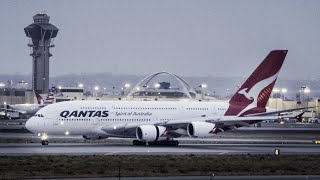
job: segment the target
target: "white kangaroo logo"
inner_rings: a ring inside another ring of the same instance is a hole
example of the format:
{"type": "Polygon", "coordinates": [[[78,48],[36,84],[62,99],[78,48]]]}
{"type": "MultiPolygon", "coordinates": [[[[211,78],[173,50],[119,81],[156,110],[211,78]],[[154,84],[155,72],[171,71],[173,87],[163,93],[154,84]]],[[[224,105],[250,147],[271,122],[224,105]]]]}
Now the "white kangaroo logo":
{"type": "Polygon", "coordinates": [[[254,101],[250,104],[239,113],[238,112],[238,116],[250,109],[257,107],[257,103],[258,103],[257,99],[261,91],[271,84],[272,82],[276,80],[277,77],[279,72],[277,72],[277,73],[270,77],[263,80],[262,80],[254,85],[250,90],[251,91],[247,92],[245,91],[249,88],[245,88],[238,91],[238,94],[243,94],[248,100],[252,100],[254,101]]]}

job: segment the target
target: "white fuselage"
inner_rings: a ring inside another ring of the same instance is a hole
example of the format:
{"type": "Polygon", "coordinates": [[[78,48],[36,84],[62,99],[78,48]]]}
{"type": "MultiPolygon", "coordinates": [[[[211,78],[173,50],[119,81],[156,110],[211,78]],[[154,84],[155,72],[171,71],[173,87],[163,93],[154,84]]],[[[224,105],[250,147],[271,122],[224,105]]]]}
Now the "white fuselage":
{"type": "Polygon", "coordinates": [[[35,133],[45,133],[51,135],[76,135],[97,134],[102,134],[106,135],[105,131],[101,131],[101,127],[108,126],[115,126],[115,129],[118,125],[135,124],[141,125],[150,124],[154,124],[161,123],[172,120],[180,120],[194,118],[198,118],[206,116],[223,116],[228,108],[229,103],[223,102],[193,102],[151,101],[71,101],[67,102],[62,102],[46,106],[37,112],[36,115],[29,119],[26,125],[28,129],[35,133]]]}

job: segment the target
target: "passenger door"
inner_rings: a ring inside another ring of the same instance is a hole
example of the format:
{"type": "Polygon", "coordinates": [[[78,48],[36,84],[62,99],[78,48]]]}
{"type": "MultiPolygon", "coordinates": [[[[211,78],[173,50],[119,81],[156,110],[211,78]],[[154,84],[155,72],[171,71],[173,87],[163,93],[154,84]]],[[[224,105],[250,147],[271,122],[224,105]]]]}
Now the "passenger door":
{"type": "MultiPolygon", "coordinates": [[[[59,123],[59,119],[58,118],[54,118],[53,121],[53,125],[58,125],[59,123]]],[[[48,119],[50,119],[49,117],[48,119]]]]}
{"type": "Polygon", "coordinates": [[[99,121],[99,119],[97,118],[93,118],[93,125],[97,125],[99,121]]]}

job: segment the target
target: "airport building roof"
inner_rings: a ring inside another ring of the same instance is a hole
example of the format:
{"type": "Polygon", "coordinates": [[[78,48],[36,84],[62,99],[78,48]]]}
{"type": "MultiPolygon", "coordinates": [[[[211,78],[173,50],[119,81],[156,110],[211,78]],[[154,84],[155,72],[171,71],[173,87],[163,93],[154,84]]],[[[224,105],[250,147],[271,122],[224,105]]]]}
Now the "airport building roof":
{"type": "Polygon", "coordinates": [[[128,94],[128,96],[134,97],[139,96],[162,96],[176,98],[188,98],[192,99],[196,98],[196,93],[194,89],[184,80],[180,77],[172,73],[164,71],[154,73],[146,77],[139,82],[128,94]],[[159,76],[163,75],[168,76],[165,78],[164,79],[159,76]]]}

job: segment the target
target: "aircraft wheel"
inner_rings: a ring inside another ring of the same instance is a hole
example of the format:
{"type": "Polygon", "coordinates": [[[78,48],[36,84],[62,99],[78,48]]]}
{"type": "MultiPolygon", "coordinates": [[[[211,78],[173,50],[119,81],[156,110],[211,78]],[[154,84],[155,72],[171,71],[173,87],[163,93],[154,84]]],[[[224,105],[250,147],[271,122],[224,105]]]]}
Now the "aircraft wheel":
{"type": "Polygon", "coordinates": [[[148,142],[148,145],[151,146],[158,145],[158,142],[148,142]]]}
{"type": "Polygon", "coordinates": [[[175,140],[168,140],[164,141],[160,141],[152,142],[148,142],[148,145],[151,146],[178,146],[179,144],[179,142],[175,140]]]}
{"type": "Polygon", "coordinates": [[[146,145],[146,142],[144,142],[137,140],[133,140],[133,145],[137,146],[141,146],[146,145]]]}
{"type": "Polygon", "coordinates": [[[50,143],[46,140],[42,140],[41,144],[44,145],[48,145],[50,143]]]}
{"type": "Polygon", "coordinates": [[[179,144],[179,142],[175,140],[171,140],[173,141],[167,141],[166,144],[168,146],[178,146],[179,144]]]}
{"type": "Polygon", "coordinates": [[[172,140],[172,145],[174,146],[178,146],[179,145],[179,141],[174,140],[173,142],[172,140]]]}

